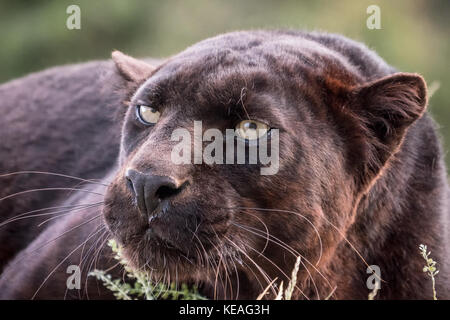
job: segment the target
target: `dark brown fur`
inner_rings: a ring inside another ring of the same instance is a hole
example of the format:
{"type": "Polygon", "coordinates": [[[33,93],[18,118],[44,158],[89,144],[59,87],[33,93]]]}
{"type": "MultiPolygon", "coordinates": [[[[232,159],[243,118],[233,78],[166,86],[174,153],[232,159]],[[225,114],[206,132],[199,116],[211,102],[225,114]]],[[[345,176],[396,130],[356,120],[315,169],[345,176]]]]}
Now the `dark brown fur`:
{"type": "MultiPolygon", "coordinates": [[[[153,269],[155,276],[165,276],[166,280],[199,284],[202,293],[211,298],[256,298],[275,276],[286,285],[297,255],[303,256],[294,298],[322,299],[332,293],[332,299],[366,299],[370,291],[366,286],[367,264],[380,266],[383,281],[377,299],[431,299],[431,281],[421,272],[424,262],[418,251],[419,243],[427,244],[441,271],[437,278],[437,290],[439,298],[449,298],[448,190],[445,166],[434,123],[426,113],[427,98],[425,81],[417,74],[398,73],[365,47],[341,36],[315,33],[254,31],[227,34],[203,41],[154,67],[119,53],[113,55],[118,73],[114,73],[110,62],[74,67],[81,72],[64,76],[66,69],[58,69],[3,85],[0,89],[2,112],[13,119],[20,119],[10,134],[11,120],[1,121],[0,133],[8,134],[1,144],[2,160],[0,173],[30,169],[54,171],[89,178],[101,178],[109,187],[96,186],[90,189],[106,196],[77,193],[68,198],[64,194],[45,197],[40,194],[11,198],[0,203],[0,214],[5,218],[40,207],[104,201],[103,216],[109,234],[123,246],[125,254],[135,268],[153,269]],[[172,147],[171,132],[180,126],[192,130],[194,120],[203,120],[203,130],[214,128],[224,131],[248,116],[263,121],[280,130],[280,170],[275,176],[260,176],[260,165],[174,165],[170,159],[172,147]],[[127,167],[149,174],[172,177],[178,184],[189,184],[151,224],[137,209],[124,177],[127,167]],[[138,102],[160,109],[162,119],[152,127],[145,127],[135,119],[134,107],[138,102]],[[34,109],[49,110],[45,116],[20,114],[34,109]],[[119,111],[117,120],[104,115],[104,110],[119,111]],[[38,91],[47,74],[49,81],[44,90],[38,91]],[[66,124],[62,121],[67,113],[74,118],[66,124]],[[30,136],[34,128],[40,128],[34,140],[30,136]],[[32,98],[42,91],[43,99],[32,98]],[[57,100],[64,113],[58,113],[57,100]],[[103,82],[113,83],[103,89],[103,82]]],[[[62,298],[66,292],[66,266],[91,259],[80,246],[87,239],[86,248],[100,248],[104,239],[94,231],[104,224],[91,208],[57,219],[43,231],[35,229],[36,220],[28,219],[0,230],[0,260],[8,264],[0,278],[1,298],[62,298]],[[82,226],[47,245],[48,241],[84,222],[82,226]]],[[[28,175],[17,175],[1,179],[0,199],[22,188],[48,187],[59,180],[28,175]]],[[[69,297],[110,297],[106,291],[98,292],[94,281],[90,280],[80,293],[69,292],[69,297]]],[[[106,249],[91,256],[100,258],[97,267],[105,269],[113,263],[106,249]]]]}

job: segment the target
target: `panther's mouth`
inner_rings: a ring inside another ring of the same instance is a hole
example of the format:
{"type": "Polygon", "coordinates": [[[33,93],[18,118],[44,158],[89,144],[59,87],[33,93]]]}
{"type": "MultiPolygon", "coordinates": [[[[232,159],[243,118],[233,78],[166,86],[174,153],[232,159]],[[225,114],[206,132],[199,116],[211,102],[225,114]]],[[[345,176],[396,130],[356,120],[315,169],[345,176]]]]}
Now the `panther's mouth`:
{"type": "MultiPolygon", "coordinates": [[[[165,250],[176,252],[178,252],[182,254],[186,254],[185,250],[181,248],[179,244],[176,243],[167,237],[165,237],[155,232],[156,231],[152,228],[148,228],[146,233],[144,236],[145,241],[147,241],[148,245],[151,247],[155,247],[161,248],[165,250]]],[[[154,219],[156,224],[156,219],[158,219],[156,216],[154,219]]]]}
{"type": "Polygon", "coordinates": [[[217,243],[211,248],[205,243],[196,245],[194,239],[191,241],[178,241],[162,232],[158,232],[156,226],[159,218],[156,215],[153,220],[154,226],[147,228],[143,234],[135,241],[131,241],[124,244],[124,251],[133,267],[150,270],[158,274],[166,271],[180,273],[196,273],[200,270],[206,270],[224,263],[231,260],[238,265],[242,265],[242,258],[239,252],[230,247],[225,247],[217,243]]]}
{"type": "Polygon", "coordinates": [[[170,204],[169,201],[165,200],[163,200],[148,218],[147,223],[147,228],[151,229],[154,224],[158,222],[163,215],[167,213],[170,204]]]}
{"type": "Polygon", "coordinates": [[[180,271],[187,266],[197,266],[198,259],[194,256],[170,242],[156,235],[149,236],[147,233],[142,240],[142,244],[140,249],[136,251],[136,245],[128,244],[123,247],[123,252],[126,259],[130,266],[136,269],[156,272],[156,274],[162,273],[175,267],[176,268],[180,267],[180,271]]]}
{"type": "Polygon", "coordinates": [[[168,230],[169,226],[160,219],[166,212],[160,212],[150,217],[146,228],[139,238],[138,243],[130,243],[125,246],[125,249],[129,249],[129,257],[135,260],[133,264],[142,266],[143,265],[150,267],[152,269],[158,269],[162,270],[176,266],[185,267],[189,266],[201,267],[202,258],[194,248],[196,247],[184,241],[177,241],[176,237],[170,234],[168,230]]]}

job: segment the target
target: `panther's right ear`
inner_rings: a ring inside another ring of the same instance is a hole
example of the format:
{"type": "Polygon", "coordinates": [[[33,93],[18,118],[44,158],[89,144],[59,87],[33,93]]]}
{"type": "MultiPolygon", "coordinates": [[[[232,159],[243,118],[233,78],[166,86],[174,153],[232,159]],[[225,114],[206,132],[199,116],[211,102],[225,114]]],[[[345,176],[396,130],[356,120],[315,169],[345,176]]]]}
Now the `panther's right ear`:
{"type": "Polygon", "coordinates": [[[151,75],[155,68],[151,65],[143,61],[136,59],[125,54],[119,51],[112,51],[112,59],[114,62],[119,73],[125,80],[133,82],[139,82],[147,78],[151,75]]]}

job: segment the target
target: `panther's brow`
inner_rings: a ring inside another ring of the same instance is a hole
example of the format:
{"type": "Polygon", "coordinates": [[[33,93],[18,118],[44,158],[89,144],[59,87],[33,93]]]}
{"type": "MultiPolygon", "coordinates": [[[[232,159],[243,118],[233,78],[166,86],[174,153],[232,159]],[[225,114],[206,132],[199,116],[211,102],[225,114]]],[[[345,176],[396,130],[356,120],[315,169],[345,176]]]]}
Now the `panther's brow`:
{"type": "Polygon", "coordinates": [[[161,88],[159,85],[155,84],[149,84],[147,80],[141,87],[139,87],[134,95],[131,100],[133,104],[147,104],[152,105],[161,104],[161,88]]]}

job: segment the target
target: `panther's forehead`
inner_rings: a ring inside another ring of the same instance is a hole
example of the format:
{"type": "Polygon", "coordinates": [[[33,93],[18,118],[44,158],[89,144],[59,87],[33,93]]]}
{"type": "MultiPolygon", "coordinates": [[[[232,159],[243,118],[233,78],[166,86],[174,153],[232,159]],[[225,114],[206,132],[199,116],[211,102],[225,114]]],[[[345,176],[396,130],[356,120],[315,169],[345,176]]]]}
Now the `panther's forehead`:
{"type": "Polygon", "coordinates": [[[345,54],[324,43],[296,35],[287,34],[280,36],[274,36],[262,33],[253,33],[242,37],[222,36],[197,44],[174,56],[158,68],[154,74],[141,85],[134,95],[135,99],[148,100],[159,104],[163,104],[171,100],[183,100],[187,102],[197,103],[201,100],[208,104],[220,104],[235,103],[242,98],[243,91],[262,92],[269,90],[283,91],[280,87],[294,84],[298,87],[316,85],[331,86],[330,91],[334,91],[338,87],[351,87],[358,83],[364,82],[364,77],[361,73],[362,68],[351,61],[351,53],[345,54]]]}
{"type": "Polygon", "coordinates": [[[137,104],[140,102],[148,104],[161,106],[174,105],[184,106],[193,105],[200,107],[204,105],[229,107],[240,103],[248,99],[250,95],[261,94],[266,94],[272,91],[276,88],[277,84],[276,78],[266,69],[259,67],[249,68],[231,67],[221,67],[212,72],[206,71],[200,67],[194,70],[188,68],[174,72],[170,70],[162,69],[143,83],[135,93],[132,99],[132,103],[137,104]]]}
{"type": "MultiPolygon", "coordinates": [[[[360,76],[363,68],[360,61],[354,61],[355,52],[362,49],[352,43],[336,47],[333,43],[324,41],[319,38],[312,37],[313,34],[289,33],[278,33],[262,31],[258,32],[237,32],[219,36],[198,43],[172,57],[162,68],[176,71],[185,70],[200,71],[209,73],[229,67],[245,69],[254,67],[268,69],[272,67],[289,66],[302,67],[309,70],[324,71],[332,65],[339,67],[360,76]]],[[[381,68],[382,63],[368,60],[366,64],[378,64],[381,68]]]]}

